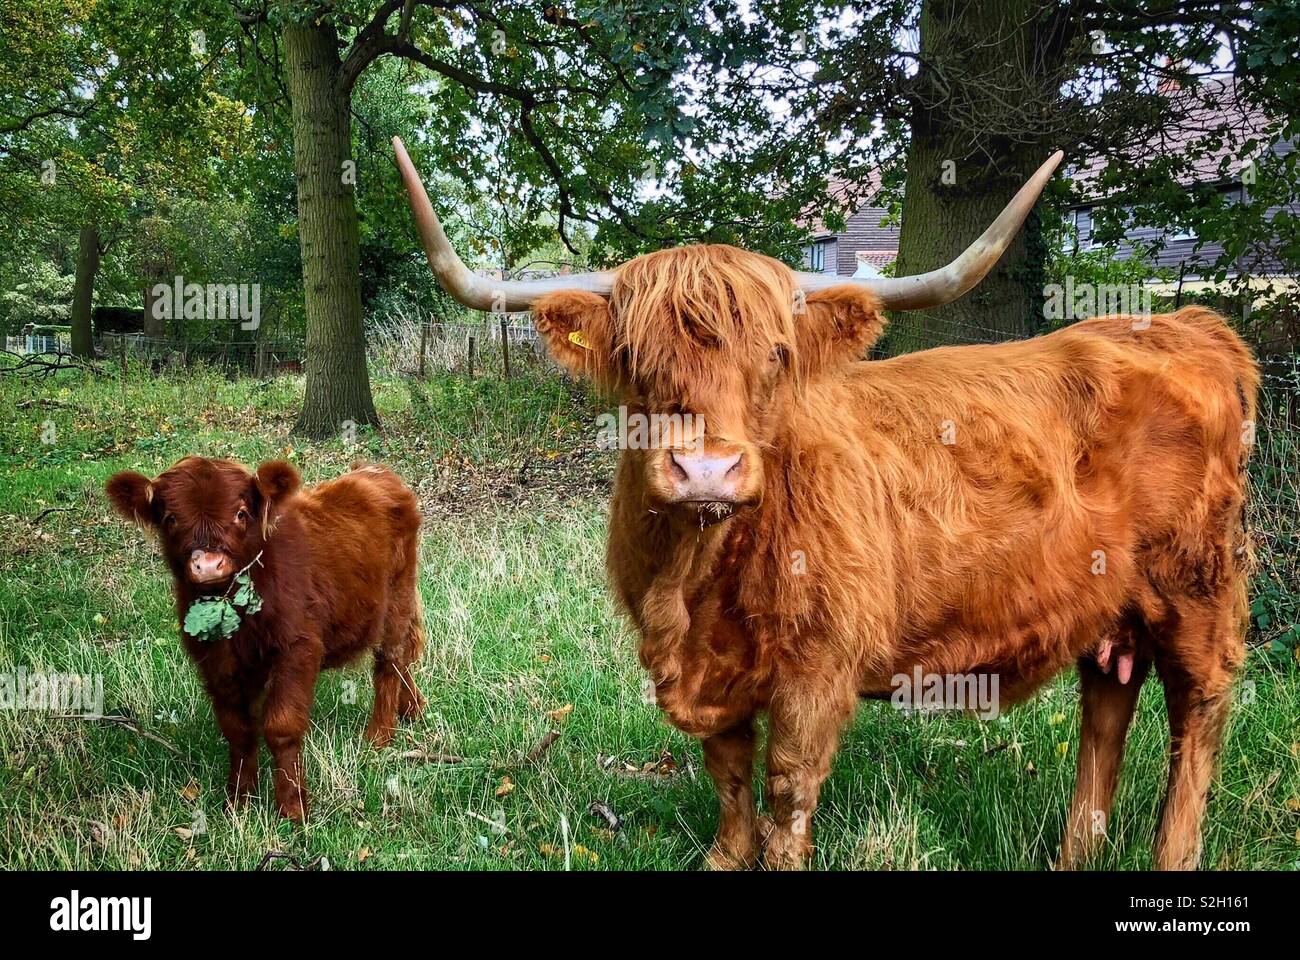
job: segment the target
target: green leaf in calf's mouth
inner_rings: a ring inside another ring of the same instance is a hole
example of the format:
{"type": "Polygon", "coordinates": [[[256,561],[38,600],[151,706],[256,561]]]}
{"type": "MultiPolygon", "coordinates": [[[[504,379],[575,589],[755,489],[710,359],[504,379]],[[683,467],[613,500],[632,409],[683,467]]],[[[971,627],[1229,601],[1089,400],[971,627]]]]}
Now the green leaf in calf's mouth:
{"type": "Polygon", "coordinates": [[[210,642],[230,637],[238,630],[241,623],[240,607],[245,615],[254,615],[261,609],[263,601],[252,582],[248,569],[260,561],[260,552],[258,557],[233,578],[232,587],[237,587],[234,596],[202,597],[194,601],[187,612],[183,625],[185,633],[203,641],[210,642]]]}

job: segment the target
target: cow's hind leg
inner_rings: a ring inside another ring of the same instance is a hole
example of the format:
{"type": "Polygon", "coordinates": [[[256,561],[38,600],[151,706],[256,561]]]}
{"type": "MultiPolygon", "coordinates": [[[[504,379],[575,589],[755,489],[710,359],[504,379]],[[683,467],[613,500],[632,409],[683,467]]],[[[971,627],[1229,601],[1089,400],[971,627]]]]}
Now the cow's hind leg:
{"type": "Polygon", "coordinates": [[[417,597],[413,611],[405,620],[405,627],[396,633],[386,651],[396,668],[400,682],[397,703],[397,712],[401,718],[408,719],[422,715],[427,702],[416,685],[414,671],[423,652],[425,635],[422,611],[417,597]]]}
{"type": "Polygon", "coordinates": [[[412,560],[395,585],[395,596],[400,597],[400,623],[386,640],[385,651],[397,668],[401,685],[398,695],[397,711],[400,717],[408,719],[422,715],[427,705],[416,684],[413,675],[423,653],[425,642],[425,627],[422,601],[418,591],[417,569],[414,560],[418,549],[414,538],[405,552],[412,560]]]}
{"type": "Polygon", "coordinates": [[[775,692],[771,702],[766,775],[767,787],[766,798],[772,821],[764,826],[763,864],[770,869],[804,869],[813,854],[812,819],[818,803],[821,785],[829,773],[841,730],[851,716],[857,700],[852,684],[842,682],[834,684],[792,678],[775,692]]]}
{"type": "Polygon", "coordinates": [[[376,650],[374,657],[373,679],[374,685],[374,698],[372,712],[365,733],[367,740],[376,748],[386,747],[391,740],[396,726],[397,710],[402,687],[402,674],[395,662],[382,650],[376,650]]]}
{"type": "Polygon", "coordinates": [[[1168,783],[1155,850],[1156,869],[1195,869],[1200,858],[1202,819],[1231,700],[1231,685],[1243,655],[1242,622],[1231,602],[1208,608],[1186,608],[1156,657],[1164,687],[1170,726],[1170,757],[1168,783]]]}
{"type": "Polygon", "coordinates": [[[746,869],[756,864],[759,852],[756,812],[753,788],[753,761],[755,742],[754,721],[750,718],[729,730],[703,739],[702,744],[705,767],[714,782],[720,809],[719,827],[714,842],[705,857],[704,867],[715,870],[746,869]]]}
{"type": "Polygon", "coordinates": [[[383,643],[375,652],[374,679],[375,694],[372,714],[365,736],[375,747],[382,748],[391,741],[399,714],[404,719],[419,716],[425,709],[425,700],[416,686],[412,669],[423,651],[424,631],[419,599],[412,580],[407,591],[411,599],[393,606],[387,617],[383,643]]]}
{"type": "Polygon", "coordinates": [[[1058,862],[1058,869],[1072,869],[1081,865],[1108,834],[1111,809],[1121,767],[1128,730],[1150,662],[1140,657],[1134,661],[1132,674],[1122,683],[1118,671],[1103,673],[1090,656],[1079,661],[1078,669],[1081,687],[1081,728],[1075,788],[1058,862]]]}

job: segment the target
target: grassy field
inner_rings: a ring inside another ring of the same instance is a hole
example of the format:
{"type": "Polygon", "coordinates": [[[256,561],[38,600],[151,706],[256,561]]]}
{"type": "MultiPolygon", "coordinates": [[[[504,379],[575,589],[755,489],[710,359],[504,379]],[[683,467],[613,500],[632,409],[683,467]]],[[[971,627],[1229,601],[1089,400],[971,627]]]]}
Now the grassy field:
{"type": "MultiPolygon", "coordinates": [[[[592,451],[591,403],[556,380],[474,381],[443,375],[419,385],[395,380],[375,384],[386,430],[345,443],[306,444],[289,436],[301,381],[230,381],[209,372],[156,380],[141,369],[125,381],[70,373],[38,383],[0,379],[0,674],[19,670],[103,675],[106,712],[124,721],[65,719],[47,712],[0,710],[0,869],[251,869],[276,850],[268,869],[694,869],[711,838],[717,812],[697,747],[642,703],[633,637],[606,599],[601,562],[610,455],[592,451]],[[194,671],[179,646],[167,572],[147,537],[111,514],[100,490],[107,475],[126,467],[154,474],[187,453],[294,460],[309,482],[335,476],[357,457],[390,463],[410,481],[425,508],[422,588],[431,639],[418,677],[430,708],[380,753],[360,739],[371,701],[368,669],[330,672],[321,680],[306,755],[315,808],[306,828],[276,821],[264,764],[261,798],[234,815],[223,810],[225,749],[194,671]],[[591,811],[594,802],[617,814],[619,830],[591,811]]],[[[883,704],[864,705],[844,741],[817,815],[818,866],[833,869],[1042,869],[1052,863],[1073,777],[1079,706],[1074,678],[1066,674],[1018,711],[987,724],[963,717],[907,718],[883,704]]],[[[1252,648],[1207,817],[1205,865],[1223,869],[1300,867],[1300,671],[1283,641],[1252,648]]],[[[1132,736],[1110,841],[1098,867],[1147,868],[1165,770],[1166,729],[1159,687],[1149,683],[1132,736]]],[[[1265,540],[1260,626],[1276,641],[1294,604],[1294,516],[1282,498],[1265,540]]]]}

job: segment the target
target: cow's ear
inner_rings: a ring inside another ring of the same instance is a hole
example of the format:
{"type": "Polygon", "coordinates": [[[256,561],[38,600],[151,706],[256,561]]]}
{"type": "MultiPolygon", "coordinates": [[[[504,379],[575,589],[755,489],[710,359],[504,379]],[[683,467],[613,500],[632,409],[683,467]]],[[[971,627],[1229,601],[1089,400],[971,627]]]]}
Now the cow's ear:
{"type": "Polygon", "coordinates": [[[258,491],[267,502],[279,501],[295,492],[301,486],[301,478],[295,467],[284,461],[275,460],[263,463],[258,468],[255,479],[258,491]]]}
{"type": "Polygon", "coordinates": [[[797,347],[801,372],[809,376],[861,358],[883,333],[886,323],[879,300],[874,293],[862,286],[843,284],[810,293],[796,303],[794,320],[797,333],[797,347]]]}
{"type": "Polygon", "coordinates": [[[533,307],[536,328],[541,335],[552,358],[573,374],[607,385],[612,379],[612,354],[609,305],[605,298],[589,291],[570,290],[547,294],[538,300],[533,307]]]}
{"type": "Polygon", "coordinates": [[[141,525],[156,523],[156,514],[154,508],[154,491],[152,483],[148,477],[133,471],[124,471],[115,474],[106,482],[105,491],[110,502],[118,513],[125,518],[141,525]]]}

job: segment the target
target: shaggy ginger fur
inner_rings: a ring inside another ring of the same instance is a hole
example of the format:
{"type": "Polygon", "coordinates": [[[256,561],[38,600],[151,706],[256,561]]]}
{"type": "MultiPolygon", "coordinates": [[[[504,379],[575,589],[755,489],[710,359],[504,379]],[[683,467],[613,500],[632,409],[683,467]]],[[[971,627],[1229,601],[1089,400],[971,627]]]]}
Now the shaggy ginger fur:
{"type": "Polygon", "coordinates": [[[860,696],[889,697],[895,674],[996,674],[1003,703],[1022,699],[1070,664],[1079,664],[1083,705],[1077,783],[1059,862],[1078,864],[1104,835],[1128,726],[1142,682],[1153,663],[1164,685],[1171,730],[1169,787],[1155,853],[1160,868],[1194,867],[1199,857],[1200,822],[1246,628],[1244,478],[1258,378],[1249,351],[1216,314],[1198,307],[1149,318],[1101,317],[1025,342],[937,349],[877,362],[856,362],[885,326],[875,297],[858,286],[838,287],[800,298],[788,268],[765,257],[717,246],[674,249],[638,258],[621,267],[610,303],[584,291],[550,294],[536,308],[538,326],[559,361],[615,390],[632,411],[691,411],[705,418],[707,445],[742,457],[744,475],[736,512],[717,523],[663,495],[667,450],[626,450],[619,461],[606,560],[616,595],[641,634],[640,657],[656,683],[658,704],[677,727],[699,737],[719,796],[722,818],[707,862],[714,867],[803,866],[812,852],[811,819],[841,731],[860,696]],[[766,796],[772,818],[760,826],[751,789],[755,714],[770,714],[766,796]],[[1129,684],[1098,670],[1090,654],[1107,638],[1136,657],[1129,684]]]}

